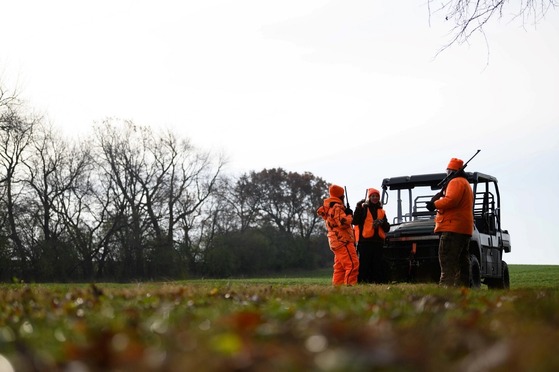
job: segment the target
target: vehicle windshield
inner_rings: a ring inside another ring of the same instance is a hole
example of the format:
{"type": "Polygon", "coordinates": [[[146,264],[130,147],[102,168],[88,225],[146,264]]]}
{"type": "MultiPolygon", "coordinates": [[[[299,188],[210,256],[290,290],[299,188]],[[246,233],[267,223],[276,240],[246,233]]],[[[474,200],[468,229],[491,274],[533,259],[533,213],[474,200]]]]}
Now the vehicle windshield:
{"type": "MultiPolygon", "coordinates": [[[[445,173],[418,175],[387,178],[382,181],[382,202],[388,218],[392,224],[397,224],[421,220],[433,220],[436,213],[427,210],[426,203],[441,190],[439,183],[445,178],[445,173]]],[[[473,212],[476,225],[478,230],[492,232],[501,222],[499,216],[500,209],[499,194],[496,178],[482,173],[472,172],[466,175],[472,187],[474,195],[474,201],[473,212]]]]}
{"type": "Polygon", "coordinates": [[[396,224],[424,219],[433,219],[436,213],[426,210],[426,204],[440,189],[433,190],[430,186],[418,186],[410,185],[410,188],[400,188],[396,190],[383,190],[383,206],[391,223],[396,224]]]}

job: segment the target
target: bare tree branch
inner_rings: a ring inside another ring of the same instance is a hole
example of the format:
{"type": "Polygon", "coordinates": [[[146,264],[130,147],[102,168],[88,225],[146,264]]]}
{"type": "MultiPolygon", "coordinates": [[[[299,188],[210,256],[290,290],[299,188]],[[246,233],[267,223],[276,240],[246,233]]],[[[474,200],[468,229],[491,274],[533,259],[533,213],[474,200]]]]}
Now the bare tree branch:
{"type": "MultiPolygon", "coordinates": [[[[431,24],[431,16],[435,14],[442,13],[446,21],[452,21],[454,24],[450,32],[451,36],[450,41],[443,46],[437,54],[445,50],[455,44],[461,44],[468,41],[472,35],[478,32],[482,34],[487,41],[484,28],[491,20],[496,18],[500,19],[504,17],[505,13],[505,8],[510,8],[511,3],[507,0],[451,0],[439,2],[432,0],[428,0],[427,4],[429,13],[429,21],[431,24]]],[[[529,21],[534,26],[543,19],[550,10],[553,10],[559,6],[559,1],[555,0],[521,0],[518,10],[510,13],[511,20],[521,19],[522,25],[525,26],[529,21]]]]}

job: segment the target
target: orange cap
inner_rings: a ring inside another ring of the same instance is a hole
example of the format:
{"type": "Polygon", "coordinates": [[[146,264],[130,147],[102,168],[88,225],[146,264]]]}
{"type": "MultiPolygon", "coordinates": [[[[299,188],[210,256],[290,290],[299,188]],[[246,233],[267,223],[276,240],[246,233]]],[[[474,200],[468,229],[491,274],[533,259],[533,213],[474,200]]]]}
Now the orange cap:
{"type": "Polygon", "coordinates": [[[455,158],[451,158],[447,168],[448,169],[456,171],[460,170],[463,166],[463,162],[461,159],[455,158]]]}
{"type": "Polygon", "coordinates": [[[329,187],[329,192],[331,197],[335,197],[340,198],[344,195],[344,188],[343,188],[340,186],[333,184],[329,187]]]}

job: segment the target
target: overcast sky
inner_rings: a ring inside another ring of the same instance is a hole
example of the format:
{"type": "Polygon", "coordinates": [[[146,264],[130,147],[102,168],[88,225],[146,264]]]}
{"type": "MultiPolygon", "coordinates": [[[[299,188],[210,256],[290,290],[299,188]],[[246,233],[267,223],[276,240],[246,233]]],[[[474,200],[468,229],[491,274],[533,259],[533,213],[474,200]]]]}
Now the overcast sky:
{"type": "Polygon", "coordinates": [[[504,257],[509,264],[559,264],[559,245],[555,236],[559,210],[557,163],[559,159],[559,8],[535,25],[511,19],[517,5],[507,5],[503,19],[492,20],[484,35],[474,34],[467,43],[436,53],[450,40],[452,24],[444,21],[444,13],[430,16],[425,0],[411,1],[366,0],[346,1],[291,0],[217,1],[77,1],[1,0],[0,79],[4,86],[16,86],[27,103],[69,134],[86,134],[96,122],[113,117],[155,127],[170,128],[205,150],[227,154],[231,174],[280,167],[288,171],[309,172],[330,182],[347,186],[351,204],[361,198],[367,186],[379,188],[384,177],[443,171],[452,156],[468,160],[478,148],[482,150],[467,168],[497,176],[502,195],[502,221],[511,234],[513,252],[504,257]]]}

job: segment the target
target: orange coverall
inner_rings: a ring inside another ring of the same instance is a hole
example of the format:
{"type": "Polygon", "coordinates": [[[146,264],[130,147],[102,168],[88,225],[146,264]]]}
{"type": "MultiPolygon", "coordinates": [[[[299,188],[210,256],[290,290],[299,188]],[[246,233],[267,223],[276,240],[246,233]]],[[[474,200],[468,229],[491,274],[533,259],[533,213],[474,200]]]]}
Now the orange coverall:
{"type": "Polygon", "coordinates": [[[318,215],[324,219],[326,225],[329,244],[330,248],[334,254],[333,276],[332,285],[355,285],[357,281],[359,265],[359,261],[355,246],[355,238],[352,223],[352,216],[345,213],[345,208],[342,200],[336,197],[330,197],[325,199],[323,204],[317,211],[318,215]]]}

